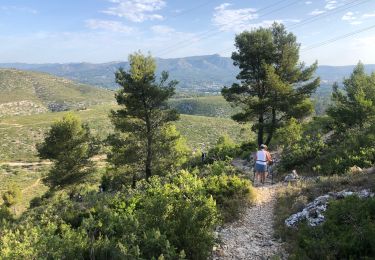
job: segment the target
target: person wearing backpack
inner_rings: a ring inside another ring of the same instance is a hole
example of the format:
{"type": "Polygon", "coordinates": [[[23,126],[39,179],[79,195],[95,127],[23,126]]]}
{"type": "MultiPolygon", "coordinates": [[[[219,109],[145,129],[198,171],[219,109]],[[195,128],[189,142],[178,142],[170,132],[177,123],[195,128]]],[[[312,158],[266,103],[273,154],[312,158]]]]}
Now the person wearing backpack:
{"type": "Polygon", "coordinates": [[[260,183],[264,184],[266,176],[267,171],[267,166],[273,162],[270,154],[267,150],[267,145],[261,143],[260,148],[257,152],[255,158],[255,166],[256,178],[260,183]]]}

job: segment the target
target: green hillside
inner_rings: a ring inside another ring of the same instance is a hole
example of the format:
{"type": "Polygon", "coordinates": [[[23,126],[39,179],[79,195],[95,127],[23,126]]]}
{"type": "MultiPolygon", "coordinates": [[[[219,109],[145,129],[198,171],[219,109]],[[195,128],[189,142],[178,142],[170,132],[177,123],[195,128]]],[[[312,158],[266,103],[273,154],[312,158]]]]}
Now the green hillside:
{"type": "Polygon", "coordinates": [[[232,108],[228,102],[221,96],[206,96],[202,97],[197,97],[187,98],[173,99],[168,102],[174,108],[178,110],[181,114],[198,115],[214,117],[226,117],[228,118],[234,114],[238,109],[232,108]]]}
{"type": "Polygon", "coordinates": [[[81,109],[91,105],[114,101],[113,92],[83,84],[73,82],[73,81],[43,73],[24,71],[12,69],[0,69],[0,116],[9,115],[15,115],[36,114],[51,111],[59,111],[73,109],[81,109]]]}
{"type": "MultiPolygon", "coordinates": [[[[0,162],[13,161],[34,161],[38,160],[36,152],[35,144],[42,141],[45,132],[52,123],[63,116],[67,112],[61,112],[57,113],[48,113],[19,116],[11,116],[0,118],[0,136],[2,136],[2,142],[0,145],[0,162]]],[[[229,118],[222,118],[201,116],[189,115],[181,115],[181,119],[175,123],[182,135],[186,137],[190,147],[194,149],[199,149],[203,147],[212,147],[221,135],[228,135],[235,140],[240,142],[253,135],[247,126],[245,128],[229,118]]],[[[115,105],[109,104],[90,107],[90,109],[74,112],[83,119],[84,122],[88,123],[93,132],[101,138],[103,138],[113,131],[113,127],[108,116],[111,109],[115,108],[115,105]]]]}

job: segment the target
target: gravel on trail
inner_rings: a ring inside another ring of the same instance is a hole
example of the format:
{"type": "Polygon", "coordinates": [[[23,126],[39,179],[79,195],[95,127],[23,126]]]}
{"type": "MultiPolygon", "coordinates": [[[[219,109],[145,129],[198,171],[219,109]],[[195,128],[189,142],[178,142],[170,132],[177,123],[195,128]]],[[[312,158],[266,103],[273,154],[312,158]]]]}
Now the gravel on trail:
{"type": "Polygon", "coordinates": [[[275,201],[276,203],[277,190],[280,186],[280,184],[271,185],[271,183],[267,183],[263,186],[255,187],[257,195],[257,198],[254,205],[249,206],[239,220],[233,223],[227,224],[218,231],[218,236],[221,242],[218,246],[214,247],[212,258],[213,260],[226,259],[287,259],[287,255],[283,249],[282,243],[274,238],[273,221],[273,216],[275,201]]]}

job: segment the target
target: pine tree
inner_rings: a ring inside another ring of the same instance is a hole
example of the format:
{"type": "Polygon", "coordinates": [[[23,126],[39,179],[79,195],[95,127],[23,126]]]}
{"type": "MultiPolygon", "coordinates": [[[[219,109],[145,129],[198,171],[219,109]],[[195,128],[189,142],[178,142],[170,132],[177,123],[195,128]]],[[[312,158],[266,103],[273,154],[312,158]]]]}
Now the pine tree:
{"type": "Polygon", "coordinates": [[[312,103],[310,99],[311,94],[315,91],[320,81],[318,77],[313,79],[313,75],[317,67],[317,62],[306,68],[303,63],[299,63],[299,51],[300,45],[296,42],[296,38],[292,33],[288,33],[283,25],[275,23],[271,28],[262,28],[252,31],[246,31],[236,36],[235,41],[236,51],[232,53],[232,58],[235,66],[239,67],[240,71],[237,77],[240,83],[235,83],[230,87],[224,87],[222,91],[224,98],[234,106],[239,106],[243,110],[232,117],[239,122],[253,122],[253,130],[258,134],[258,145],[264,143],[268,145],[271,141],[276,130],[291,118],[302,119],[311,113],[313,109],[312,103]]]}
{"type": "Polygon", "coordinates": [[[153,166],[156,154],[157,156],[156,145],[161,131],[169,122],[177,120],[180,117],[176,110],[170,109],[166,101],[173,96],[175,92],[175,87],[178,83],[176,80],[168,81],[168,73],[163,71],[158,82],[155,75],[156,66],[155,61],[150,55],[146,56],[140,53],[134,53],[129,56],[130,69],[127,71],[120,69],[116,72],[116,82],[122,87],[116,95],[117,102],[122,108],[116,111],[112,111],[111,118],[116,130],[123,133],[121,138],[120,134],[112,136],[112,142],[114,149],[109,159],[118,164],[125,164],[132,165],[136,168],[140,168],[146,179],[153,175],[153,166]],[[124,145],[119,145],[121,141],[124,145]]]}
{"type": "Polygon", "coordinates": [[[353,71],[353,72],[349,78],[344,80],[343,85],[344,91],[341,91],[337,83],[334,84],[332,97],[333,105],[327,110],[327,114],[332,117],[339,131],[346,131],[347,128],[351,128],[355,126],[363,127],[366,122],[369,123],[375,119],[375,73],[368,75],[365,73],[364,66],[360,61],[353,71]]]}
{"type": "Polygon", "coordinates": [[[93,172],[93,164],[90,158],[94,156],[98,150],[97,144],[91,135],[90,130],[87,125],[83,124],[80,119],[73,114],[69,113],[60,120],[54,123],[48,133],[47,133],[43,143],[37,145],[37,148],[40,158],[52,160],[54,165],[44,180],[47,185],[54,189],[57,188],[63,188],[73,184],[81,183],[87,175],[93,172]]]}

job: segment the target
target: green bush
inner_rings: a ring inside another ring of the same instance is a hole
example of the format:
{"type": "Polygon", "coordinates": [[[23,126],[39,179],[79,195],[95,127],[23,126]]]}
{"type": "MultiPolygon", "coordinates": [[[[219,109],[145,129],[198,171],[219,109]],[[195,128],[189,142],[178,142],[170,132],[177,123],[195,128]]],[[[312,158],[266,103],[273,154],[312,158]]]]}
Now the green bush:
{"type": "Polygon", "coordinates": [[[207,193],[211,195],[215,199],[224,221],[229,222],[236,220],[239,216],[239,215],[245,207],[246,204],[250,203],[254,200],[255,194],[252,186],[249,180],[242,179],[236,176],[220,175],[222,176],[210,176],[205,179],[205,189],[207,193]]]}
{"type": "Polygon", "coordinates": [[[101,193],[94,192],[89,189],[79,189],[83,196],[78,200],[64,191],[58,191],[49,197],[44,198],[36,204],[34,208],[28,210],[19,220],[3,225],[0,231],[0,255],[6,259],[20,258],[27,259],[101,259],[207,259],[211,251],[214,240],[213,231],[218,222],[218,216],[215,200],[205,192],[203,180],[187,172],[183,171],[174,176],[150,178],[149,182],[140,181],[136,189],[125,189],[120,193],[105,192],[101,193]]]}
{"type": "Polygon", "coordinates": [[[88,240],[84,231],[85,230],[73,230],[70,226],[65,224],[55,215],[53,219],[44,214],[40,216],[41,220],[36,225],[29,220],[13,227],[8,225],[2,229],[0,240],[0,254],[3,258],[2,259],[88,259],[88,240]]]}
{"type": "Polygon", "coordinates": [[[22,193],[19,187],[15,185],[12,185],[2,196],[3,201],[5,206],[10,207],[16,204],[20,201],[22,197],[22,193]]]}
{"type": "Polygon", "coordinates": [[[257,146],[258,148],[256,141],[249,141],[251,142],[246,142],[242,143],[239,150],[242,153],[238,156],[243,159],[250,160],[252,159],[253,155],[254,152],[257,151],[257,146]]]}
{"type": "Polygon", "coordinates": [[[206,194],[204,190],[204,184],[202,180],[196,176],[192,175],[183,170],[178,176],[174,177],[170,183],[163,184],[163,179],[154,177],[145,191],[139,199],[139,208],[137,215],[144,230],[159,229],[161,233],[167,236],[171,244],[175,246],[178,252],[184,251],[188,259],[206,259],[209,255],[214,242],[213,231],[218,221],[215,201],[206,194]]]}
{"type": "Polygon", "coordinates": [[[314,136],[306,135],[301,140],[285,148],[282,154],[280,165],[281,169],[285,171],[291,170],[295,168],[302,168],[312,164],[314,159],[316,159],[322,152],[325,147],[322,137],[318,134],[314,136]]]}
{"type": "MultiPolygon", "coordinates": [[[[1,205],[0,208],[0,226],[1,228],[1,223],[4,221],[8,221],[13,220],[13,216],[14,217],[12,213],[9,208],[4,205],[1,205]]],[[[0,233],[1,235],[1,231],[0,233]]]]}
{"type": "Polygon", "coordinates": [[[301,227],[298,233],[298,249],[294,258],[301,259],[372,259],[375,254],[375,198],[366,199],[362,199],[352,196],[342,200],[331,202],[329,207],[325,213],[326,221],[323,225],[316,227],[309,227],[305,225],[301,227]]]}
{"type": "Polygon", "coordinates": [[[343,174],[348,171],[349,168],[353,166],[364,168],[370,167],[375,164],[375,125],[371,125],[360,129],[352,129],[334,139],[332,144],[317,161],[317,164],[321,167],[321,171],[326,174],[343,174]]]}
{"type": "Polygon", "coordinates": [[[209,158],[211,161],[215,161],[222,160],[220,161],[226,160],[229,158],[233,158],[238,152],[238,147],[230,137],[226,135],[219,137],[216,144],[208,153],[209,158]]]}
{"type": "Polygon", "coordinates": [[[200,170],[200,176],[206,176],[204,177],[211,176],[231,175],[238,173],[238,170],[232,165],[227,161],[215,161],[211,164],[207,164],[203,166],[200,170]]]}

